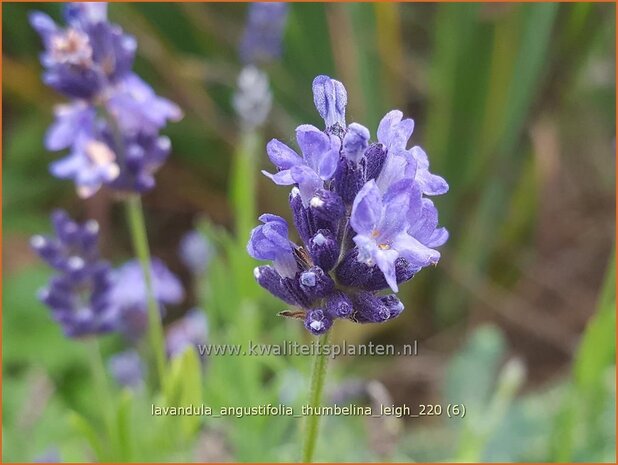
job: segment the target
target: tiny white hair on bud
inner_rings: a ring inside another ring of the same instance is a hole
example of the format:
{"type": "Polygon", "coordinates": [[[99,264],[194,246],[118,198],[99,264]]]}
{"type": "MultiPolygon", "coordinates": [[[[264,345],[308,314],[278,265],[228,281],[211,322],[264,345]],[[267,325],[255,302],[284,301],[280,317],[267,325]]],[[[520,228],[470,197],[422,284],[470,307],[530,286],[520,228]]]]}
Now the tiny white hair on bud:
{"type": "Polygon", "coordinates": [[[319,246],[324,245],[326,242],[327,241],[325,236],[321,233],[319,233],[312,239],[312,243],[319,246]]]}
{"type": "Polygon", "coordinates": [[[315,330],[321,330],[324,326],[324,324],[322,322],[315,320],[310,323],[310,327],[315,330]]]}
{"type": "Polygon", "coordinates": [[[291,191],[291,195],[294,199],[295,198],[299,195],[300,195],[300,189],[299,191],[298,187],[293,187],[291,191]]]}
{"type": "Polygon", "coordinates": [[[259,267],[255,267],[253,271],[254,277],[257,279],[259,279],[261,272],[259,267]]]}
{"type": "Polygon", "coordinates": [[[310,200],[310,206],[314,207],[315,208],[319,208],[323,206],[324,205],[324,201],[320,198],[317,195],[310,200]]]}

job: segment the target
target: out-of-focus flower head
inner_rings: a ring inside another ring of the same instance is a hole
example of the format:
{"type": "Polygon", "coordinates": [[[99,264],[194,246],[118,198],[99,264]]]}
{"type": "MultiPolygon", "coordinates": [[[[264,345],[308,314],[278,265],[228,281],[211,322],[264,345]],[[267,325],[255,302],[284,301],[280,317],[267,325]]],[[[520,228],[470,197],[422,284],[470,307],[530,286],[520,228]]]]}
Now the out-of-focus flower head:
{"type": "Polygon", "coordinates": [[[253,129],[263,125],[271,109],[272,103],[272,95],[270,89],[268,75],[251,64],[242,69],[237,81],[237,89],[233,98],[233,105],[236,112],[244,129],[253,129]]]}
{"type": "Polygon", "coordinates": [[[196,276],[202,275],[206,270],[212,257],[213,253],[212,247],[205,236],[200,232],[196,230],[192,230],[185,234],[180,241],[179,254],[184,265],[196,276]]]}
{"type": "Polygon", "coordinates": [[[55,110],[56,119],[48,131],[45,141],[46,147],[51,151],[69,150],[69,155],[51,164],[51,173],[58,178],[74,180],[79,196],[88,197],[104,185],[116,190],[142,193],[154,187],[153,174],[165,160],[170,150],[170,139],[159,137],[158,132],[169,121],[178,121],[182,116],[180,109],[170,101],[155,94],[152,88],[131,70],[137,46],[135,39],[107,20],[107,5],[103,3],[71,3],[64,6],[66,26],[62,28],[43,12],[31,12],[30,22],[42,38],[45,49],[41,56],[44,83],[71,99],[69,103],[58,105],[55,110]]]}
{"type": "Polygon", "coordinates": [[[445,194],[449,187],[444,179],[430,172],[427,155],[419,146],[407,148],[414,126],[412,119],[405,119],[399,110],[390,111],[379,124],[376,143],[370,140],[370,130],[357,123],[346,124],[347,92],[342,83],[326,76],[317,76],[313,83],[314,103],[325,124],[324,131],[307,124],[296,129],[296,141],[300,152],[275,139],[267,143],[267,153],[278,172],[264,174],[277,184],[293,186],[289,198],[294,224],[303,243],[301,247],[289,240],[287,221],[275,215],[265,214],[260,217],[263,224],[253,229],[247,249],[252,257],[273,262],[255,269],[255,277],[260,285],[287,303],[301,308],[306,327],[313,335],[327,332],[336,318],[346,318],[359,323],[387,321],[399,315],[404,307],[396,295],[400,284],[410,279],[423,268],[438,263],[441,254],[436,249],[449,239],[446,229],[438,227],[438,213],[432,201],[424,196],[445,194]],[[392,294],[382,295],[387,288],[392,294]]]}
{"type": "Polygon", "coordinates": [[[208,324],[205,312],[198,308],[194,308],[179,320],[171,324],[167,330],[166,339],[166,347],[168,358],[174,358],[180,356],[188,347],[198,351],[197,345],[206,343],[208,334],[208,324]]]}
{"type": "Polygon", "coordinates": [[[99,258],[98,243],[98,224],[91,220],[81,225],[74,221],[63,211],[57,211],[52,214],[52,221],[56,234],[55,236],[36,235],[31,238],[31,246],[43,260],[57,271],[50,280],[47,286],[39,291],[39,298],[50,308],[52,316],[61,326],[67,337],[82,337],[105,333],[116,329],[118,313],[110,298],[113,284],[111,266],[99,258]]]}
{"type": "MultiPolygon", "coordinates": [[[[136,339],[143,335],[148,326],[148,304],[145,280],[141,264],[136,260],[130,260],[114,271],[113,287],[111,291],[110,298],[113,304],[118,310],[119,330],[130,339],[136,339]]],[[[184,298],[184,290],[180,281],[167,267],[161,260],[155,257],[151,261],[151,272],[153,293],[163,313],[165,305],[179,304],[184,298]]]]}
{"type": "Polygon", "coordinates": [[[133,389],[139,389],[144,385],[145,373],[145,366],[138,352],[132,349],[113,355],[108,362],[108,369],[112,376],[120,386],[127,387],[133,389]]]}
{"type": "Polygon", "coordinates": [[[282,38],[287,20],[288,10],[288,4],[279,2],[258,2],[249,4],[248,9],[246,28],[239,49],[241,59],[245,65],[251,64],[256,65],[265,64],[278,59],[282,52],[282,38]]]}

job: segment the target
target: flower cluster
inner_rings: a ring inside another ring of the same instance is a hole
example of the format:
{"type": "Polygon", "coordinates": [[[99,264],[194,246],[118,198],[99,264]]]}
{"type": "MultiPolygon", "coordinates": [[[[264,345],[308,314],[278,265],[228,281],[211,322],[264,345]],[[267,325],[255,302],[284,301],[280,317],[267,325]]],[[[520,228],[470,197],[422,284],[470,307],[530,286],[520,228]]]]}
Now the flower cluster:
{"type": "Polygon", "coordinates": [[[399,315],[404,307],[396,295],[399,284],[410,279],[423,268],[438,263],[441,254],[435,249],[449,239],[446,229],[438,227],[438,211],[429,197],[448,192],[446,180],[430,172],[427,154],[419,147],[406,148],[414,127],[413,119],[405,119],[400,111],[394,110],[386,114],[379,124],[376,141],[370,141],[370,130],[357,123],[345,124],[347,93],[342,83],[325,76],[317,76],[313,83],[314,103],[326,126],[324,131],[306,123],[296,128],[296,140],[301,154],[278,140],[271,140],[267,146],[268,156],[277,169],[276,173],[263,172],[278,185],[293,186],[289,198],[295,227],[304,245],[299,246],[289,239],[289,226],[284,218],[266,213],[259,218],[263,224],[253,230],[247,247],[250,255],[256,259],[272,261],[272,265],[259,266],[254,270],[257,283],[288,304],[299,307],[306,327],[312,334],[323,334],[338,317],[361,323],[387,321],[399,315]],[[394,293],[381,293],[388,288],[394,293]]]}
{"type": "Polygon", "coordinates": [[[233,99],[233,106],[245,131],[250,131],[264,124],[272,107],[272,95],[268,75],[258,67],[276,60],[281,56],[282,38],[287,19],[288,7],[287,3],[276,3],[260,2],[249,4],[248,11],[247,23],[239,49],[239,54],[244,66],[237,79],[237,87],[233,99]]]}
{"type": "Polygon", "coordinates": [[[30,22],[42,38],[45,49],[41,56],[44,83],[70,99],[69,103],[55,107],[55,121],[48,130],[45,142],[46,148],[52,151],[70,150],[67,156],[51,164],[50,171],[57,178],[74,180],[79,196],[89,197],[104,185],[117,190],[142,193],[154,187],[154,174],[169,154],[171,147],[169,139],[160,135],[159,130],[170,120],[179,120],[182,116],[180,109],[173,103],[156,95],[151,87],[131,70],[137,46],[135,39],[107,20],[107,5],[103,3],[67,3],[63,9],[67,27],[60,27],[48,16],[40,11],[30,14],[30,22]]]}
{"type": "MultiPolygon", "coordinates": [[[[50,279],[48,286],[40,291],[40,299],[51,309],[53,318],[59,322],[68,337],[79,337],[117,331],[121,332],[130,340],[136,340],[143,335],[147,327],[147,294],[141,265],[134,259],[115,269],[100,257],[98,246],[98,224],[92,219],[81,225],[70,218],[66,212],[58,210],[51,217],[56,237],[37,235],[32,237],[31,245],[38,255],[58,273],[50,279]]],[[[165,304],[178,304],[184,299],[184,291],[179,280],[160,259],[154,258],[150,264],[154,295],[163,313],[165,304]]]]}
{"type": "Polygon", "coordinates": [[[242,60],[245,65],[251,64],[256,65],[264,64],[275,60],[279,58],[281,54],[281,41],[287,19],[288,7],[287,3],[273,2],[258,2],[249,4],[248,10],[247,25],[240,46],[240,55],[242,60]]]}
{"type": "Polygon", "coordinates": [[[111,266],[99,257],[98,244],[98,224],[94,221],[89,221],[81,225],[72,220],[64,211],[57,210],[51,215],[56,237],[32,236],[31,246],[46,263],[56,270],[57,274],[50,279],[48,286],[40,291],[39,297],[51,310],[53,318],[59,323],[68,337],[78,337],[109,332],[116,328],[118,317],[117,308],[109,298],[113,287],[113,275],[111,266]]]}

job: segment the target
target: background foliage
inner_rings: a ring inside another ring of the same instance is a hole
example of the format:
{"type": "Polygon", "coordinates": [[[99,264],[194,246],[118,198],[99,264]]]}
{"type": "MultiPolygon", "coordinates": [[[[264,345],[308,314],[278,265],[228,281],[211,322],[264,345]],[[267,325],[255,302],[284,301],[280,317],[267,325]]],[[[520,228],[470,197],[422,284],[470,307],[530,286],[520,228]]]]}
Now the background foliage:
{"type": "MultiPolygon", "coordinates": [[[[451,237],[439,266],[416,277],[402,292],[407,311],[394,323],[377,326],[337,325],[336,340],[405,343],[419,339],[420,356],[389,358],[345,357],[334,362],[328,392],[343,403],[464,404],[469,412],[462,421],[441,417],[404,420],[351,417],[326,418],[319,460],[615,461],[615,208],[615,6],[611,4],[291,4],[282,60],[269,68],[275,104],[260,144],[274,136],[286,141],[300,122],[320,124],[309,90],[312,78],[326,73],[343,81],[349,92],[349,119],[367,124],[374,131],[384,112],[397,107],[416,120],[414,141],[427,149],[434,171],[448,179],[452,191],[436,201],[451,237]]],[[[246,4],[156,4],[112,4],[109,15],[139,40],[138,70],[156,90],[184,107],[185,120],[168,128],[174,154],[159,174],[157,189],[144,198],[154,254],[165,259],[191,290],[187,303],[168,314],[171,321],[195,303],[205,308],[210,324],[210,342],[271,342],[306,338],[297,324],[274,317],[281,305],[256,288],[244,249],[245,238],[234,235],[235,218],[244,214],[230,193],[232,162],[240,134],[230,103],[239,65],[236,48],[242,31],[246,4]],[[217,245],[218,254],[202,283],[192,283],[176,257],[179,237],[195,224],[217,245]]],[[[97,218],[102,226],[104,252],[118,262],[131,254],[122,212],[105,192],[83,204],[75,198],[72,185],[54,180],[46,170],[52,156],[42,149],[43,132],[51,120],[51,106],[60,99],[40,83],[39,40],[27,23],[28,4],[3,4],[3,460],[30,461],[56,450],[63,461],[89,460],[97,442],[89,428],[98,421],[87,360],[78,342],[65,340],[34,295],[49,275],[28,249],[28,236],[48,229],[48,211],[61,205],[79,216],[97,218]]],[[[151,417],[148,394],[118,393],[117,433],[133,440],[123,451],[125,460],[296,460],[298,420],[284,417],[206,419],[204,424],[187,423],[186,430],[200,429],[197,439],[185,445],[162,433],[171,427],[151,417]]],[[[306,394],[309,359],[288,357],[217,357],[208,360],[203,378],[190,381],[182,399],[200,398],[209,405],[301,404],[306,394]]],[[[257,179],[258,210],[287,215],[286,194],[263,178],[257,179]]],[[[184,358],[173,376],[185,377],[195,360],[184,358]]],[[[119,339],[101,341],[109,355],[121,346],[119,339]]],[[[39,4],[40,8],[59,18],[59,4],[39,4]]],[[[268,167],[266,155],[260,150],[259,167],[268,167]]]]}

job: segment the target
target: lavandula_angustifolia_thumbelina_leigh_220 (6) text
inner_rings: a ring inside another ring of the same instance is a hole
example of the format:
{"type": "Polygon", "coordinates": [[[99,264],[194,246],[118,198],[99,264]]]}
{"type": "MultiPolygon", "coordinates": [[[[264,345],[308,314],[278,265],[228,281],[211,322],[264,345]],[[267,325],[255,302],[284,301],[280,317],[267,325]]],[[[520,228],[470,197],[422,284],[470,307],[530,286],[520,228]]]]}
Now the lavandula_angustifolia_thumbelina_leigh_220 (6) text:
{"type": "Polygon", "coordinates": [[[377,130],[377,141],[372,141],[368,128],[356,123],[346,125],[345,114],[348,93],[342,83],[326,76],[317,76],[313,82],[314,103],[325,124],[324,131],[306,123],[296,128],[296,139],[300,153],[275,138],[266,145],[267,153],[278,172],[264,174],[278,185],[293,186],[289,195],[294,224],[303,245],[299,246],[290,240],[289,226],[285,218],[272,214],[264,214],[259,218],[262,224],[253,229],[247,248],[252,257],[273,262],[254,269],[256,281],[272,294],[300,310],[283,313],[303,318],[306,329],[316,335],[328,332],[335,320],[341,318],[360,323],[379,323],[398,317],[405,307],[396,295],[401,283],[409,280],[423,268],[438,263],[441,254],[435,249],[448,241],[448,230],[438,226],[438,211],[429,197],[446,193],[449,187],[444,179],[430,172],[428,157],[420,146],[407,148],[414,126],[413,120],[404,118],[401,111],[392,110],[383,117],[377,130]]]}

